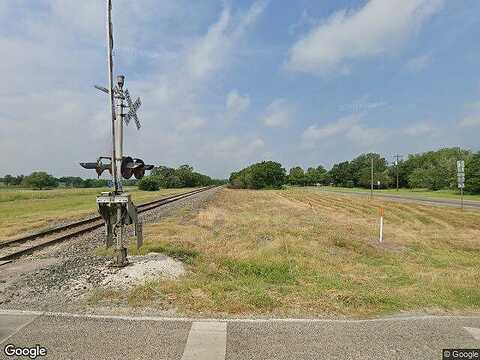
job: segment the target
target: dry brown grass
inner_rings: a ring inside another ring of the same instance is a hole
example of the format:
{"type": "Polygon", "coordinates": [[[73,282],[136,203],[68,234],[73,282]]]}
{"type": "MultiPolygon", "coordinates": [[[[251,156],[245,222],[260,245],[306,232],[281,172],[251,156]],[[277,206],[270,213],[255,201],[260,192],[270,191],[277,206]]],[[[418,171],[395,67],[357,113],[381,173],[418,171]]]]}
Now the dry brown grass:
{"type": "Polygon", "coordinates": [[[270,314],[296,316],[354,315],[363,316],[404,311],[478,311],[480,304],[480,268],[478,257],[480,250],[480,212],[386,201],[376,201],[306,189],[293,188],[279,191],[222,190],[206,208],[199,211],[186,210],[160,223],[146,227],[146,251],[162,251],[183,259],[190,264],[190,272],[178,281],[156,282],[157,293],[149,292],[151,299],[142,298],[141,304],[152,303],[178,307],[181,311],[238,314],[270,314]],[[378,214],[380,205],[385,208],[385,244],[378,244],[378,214]]]}
{"type": "MultiPolygon", "coordinates": [[[[107,189],[98,189],[64,189],[42,190],[4,189],[0,190],[0,242],[16,237],[24,233],[54,226],[59,223],[78,219],[97,214],[96,210],[95,199],[98,194],[102,191],[107,191],[107,189]]],[[[137,203],[156,199],[171,194],[187,191],[191,189],[164,189],[154,192],[139,191],[135,187],[128,190],[132,195],[133,200],[137,203]]]]}

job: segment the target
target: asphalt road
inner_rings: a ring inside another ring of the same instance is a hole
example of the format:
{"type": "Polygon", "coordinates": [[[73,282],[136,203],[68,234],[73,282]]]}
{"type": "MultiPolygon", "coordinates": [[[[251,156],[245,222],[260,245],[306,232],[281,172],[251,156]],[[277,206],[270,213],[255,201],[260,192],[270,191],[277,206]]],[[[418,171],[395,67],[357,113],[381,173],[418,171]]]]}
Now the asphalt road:
{"type": "MultiPolygon", "coordinates": [[[[411,202],[423,204],[428,205],[433,205],[448,206],[461,207],[461,201],[457,200],[445,199],[437,199],[421,197],[405,196],[401,195],[383,194],[374,191],[374,198],[378,198],[396,201],[411,202]]],[[[364,192],[355,192],[320,189],[319,191],[355,196],[370,197],[371,193],[366,191],[364,192]]],[[[464,208],[475,208],[480,209],[480,201],[464,200],[464,208]]]]}
{"type": "Polygon", "coordinates": [[[0,315],[0,346],[2,359],[13,359],[5,355],[5,346],[9,344],[26,347],[38,345],[46,348],[47,356],[36,359],[143,359],[214,360],[233,359],[238,360],[293,359],[297,360],[322,359],[442,359],[442,349],[455,348],[480,348],[480,316],[416,317],[367,320],[239,320],[209,320],[144,317],[91,316],[67,314],[56,314],[3,311],[0,315]]]}

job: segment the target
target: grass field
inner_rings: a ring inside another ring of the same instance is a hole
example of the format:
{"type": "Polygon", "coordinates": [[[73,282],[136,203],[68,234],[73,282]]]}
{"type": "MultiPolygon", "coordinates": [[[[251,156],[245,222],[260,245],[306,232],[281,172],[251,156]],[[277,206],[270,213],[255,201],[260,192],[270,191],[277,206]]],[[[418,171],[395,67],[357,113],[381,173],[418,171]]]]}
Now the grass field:
{"type": "MultiPolygon", "coordinates": [[[[398,195],[411,197],[415,198],[416,197],[438,199],[457,200],[461,201],[461,196],[459,191],[453,190],[444,190],[432,191],[425,189],[400,189],[397,192],[396,189],[379,189],[381,190],[374,189],[374,194],[379,194],[398,195]]],[[[340,187],[327,186],[323,187],[318,187],[317,189],[332,191],[347,192],[370,192],[370,189],[360,188],[348,188],[340,187]]],[[[464,197],[465,200],[480,201],[480,195],[475,195],[465,194],[464,197]]]]}
{"type": "Polygon", "coordinates": [[[480,309],[480,220],[480,212],[405,203],[372,201],[362,198],[348,197],[301,188],[276,191],[221,190],[207,208],[199,211],[185,209],[158,224],[148,225],[145,230],[146,243],[141,253],[162,252],[185,262],[190,271],[178,280],[152,282],[137,287],[128,294],[114,291],[98,292],[91,298],[92,302],[125,302],[133,306],[175,307],[186,313],[262,314],[282,316],[368,316],[389,313],[425,311],[432,312],[456,311],[475,312],[480,309]],[[385,243],[378,244],[378,212],[381,205],[385,206],[385,243]]]}
{"type": "MultiPolygon", "coordinates": [[[[95,197],[102,191],[106,191],[109,189],[65,189],[43,190],[33,190],[11,189],[2,188],[0,191],[0,242],[29,231],[45,228],[54,225],[59,222],[82,218],[96,213],[95,197]]],[[[133,199],[138,203],[158,198],[164,195],[188,191],[190,189],[166,189],[155,192],[150,192],[140,191],[135,188],[131,188],[127,190],[132,194],[133,199]]]]}

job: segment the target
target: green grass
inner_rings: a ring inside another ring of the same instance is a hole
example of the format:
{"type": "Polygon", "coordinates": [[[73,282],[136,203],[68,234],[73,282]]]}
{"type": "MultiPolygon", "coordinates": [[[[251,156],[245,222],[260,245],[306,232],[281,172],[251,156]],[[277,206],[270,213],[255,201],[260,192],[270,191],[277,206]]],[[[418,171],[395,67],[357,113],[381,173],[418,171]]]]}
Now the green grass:
{"type": "MultiPolygon", "coordinates": [[[[399,192],[395,189],[374,189],[374,194],[380,194],[397,195],[421,198],[443,199],[452,200],[461,200],[461,196],[460,191],[454,190],[444,190],[432,191],[424,189],[399,189],[399,192]]],[[[334,186],[323,186],[316,189],[343,192],[357,192],[370,193],[370,189],[360,188],[332,187],[334,186]]],[[[480,195],[476,194],[474,195],[468,194],[464,194],[464,199],[474,201],[480,201],[480,195]]]]}
{"type": "Polygon", "coordinates": [[[382,314],[423,311],[435,313],[454,311],[476,312],[480,310],[480,264],[478,260],[480,253],[480,212],[473,210],[462,211],[453,208],[374,200],[316,191],[312,188],[290,188],[278,191],[221,190],[216,197],[205,209],[180,211],[160,223],[145,226],[145,253],[153,251],[163,252],[185,262],[189,271],[178,280],[154,281],[146,285],[140,285],[128,293],[108,296],[111,303],[122,302],[134,306],[174,307],[183,313],[262,314],[281,316],[334,316],[343,315],[365,317],[382,314]],[[385,243],[378,244],[378,210],[381,205],[385,208],[385,243]]]}
{"type": "MultiPolygon", "coordinates": [[[[109,190],[100,188],[92,189],[64,189],[42,190],[33,190],[2,188],[0,190],[0,241],[15,237],[27,232],[53,226],[55,224],[59,222],[73,220],[96,214],[95,198],[100,192],[109,190]]],[[[165,189],[155,192],[150,192],[140,191],[136,188],[127,188],[128,192],[132,194],[133,200],[137,203],[145,202],[151,200],[170,194],[188,191],[190,189],[165,189]]]]}

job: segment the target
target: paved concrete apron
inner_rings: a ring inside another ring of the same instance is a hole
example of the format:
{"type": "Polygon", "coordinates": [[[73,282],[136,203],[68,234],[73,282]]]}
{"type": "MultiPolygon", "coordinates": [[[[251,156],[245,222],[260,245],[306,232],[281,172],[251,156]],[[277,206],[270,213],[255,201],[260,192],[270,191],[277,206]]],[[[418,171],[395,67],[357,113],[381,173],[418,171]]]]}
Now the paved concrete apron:
{"type": "Polygon", "coordinates": [[[19,346],[34,346],[38,344],[48,349],[46,359],[136,359],[217,360],[230,359],[240,360],[291,359],[442,359],[442,348],[480,348],[480,316],[415,317],[366,320],[317,320],[283,319],[273,320],[250,319],[204,320],[184,318],[105,316],[6,311],[0,312],[0,358],[7,359],[3,348],[8,344],[19,346]]]}

